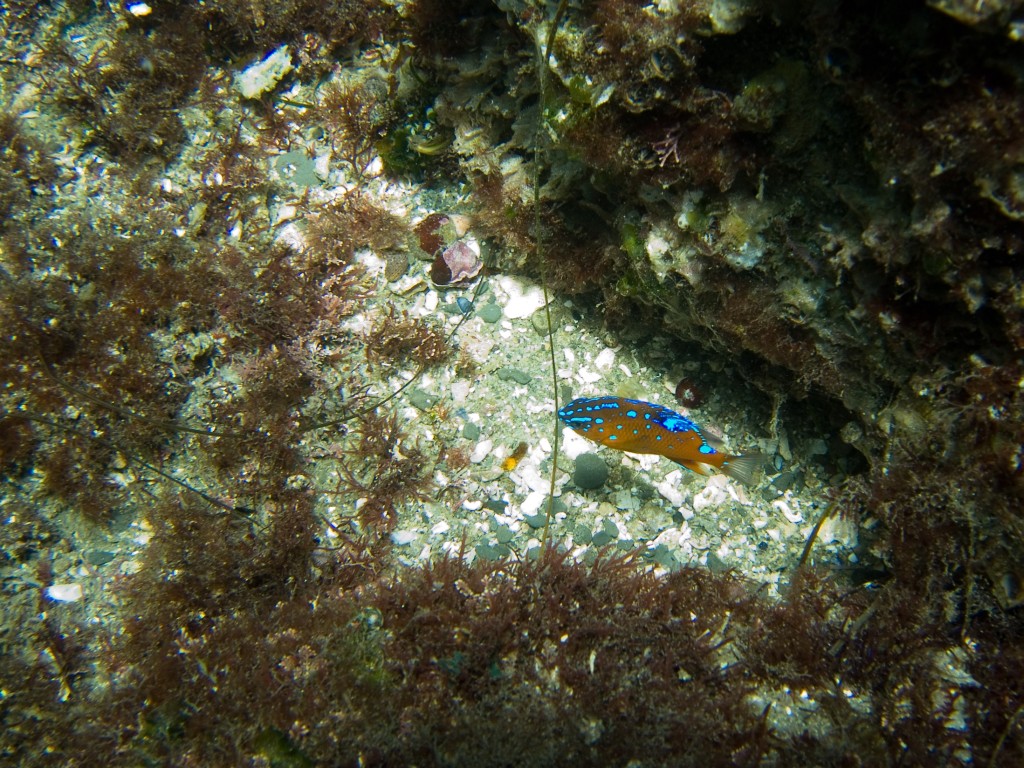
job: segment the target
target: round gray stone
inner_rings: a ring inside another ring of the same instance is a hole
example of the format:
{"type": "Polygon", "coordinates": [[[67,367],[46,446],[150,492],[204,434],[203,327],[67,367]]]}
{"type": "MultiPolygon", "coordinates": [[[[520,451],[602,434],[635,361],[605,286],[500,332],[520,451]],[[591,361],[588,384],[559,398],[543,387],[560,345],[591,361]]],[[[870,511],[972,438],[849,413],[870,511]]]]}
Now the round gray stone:
{"type": "Polygon", "coordinates": [[[608,467],[602,459],[594,453],[583,453],[576,458],[573,476],[573,481],[578,488],[585,489],[596,489],[603,485],[607,480],[609,473],[608,467]]]}
{"type": "Polygon", "coordinates": [[[492,303],[484,306],[478,311],[478,315],[485,323],[495,323],[501,318],[502,312],[501,308],[497,305],[492,303]]]}

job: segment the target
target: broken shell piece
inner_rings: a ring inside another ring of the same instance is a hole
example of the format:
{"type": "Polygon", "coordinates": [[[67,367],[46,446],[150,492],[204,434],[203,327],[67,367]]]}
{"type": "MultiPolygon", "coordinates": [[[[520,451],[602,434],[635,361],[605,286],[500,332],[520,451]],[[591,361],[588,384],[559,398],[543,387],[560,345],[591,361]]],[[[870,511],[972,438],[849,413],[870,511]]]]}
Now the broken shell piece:
{"type": "Polygon", "coordinates": [[[459,240],[446,248],[436,256],[431,267],[431,279],[435,286],[443,286],[460,284],[473,278],[480,273],[483,263],[480,257],[479,246],[474,239],[459,240]]]}
{"type": "Polygon", "coordinates": [[[449,216],[451,225],[456,235],[461,238],[467,234],[471,221],[470,217],[462,214],[452,214],[449,216]]]}

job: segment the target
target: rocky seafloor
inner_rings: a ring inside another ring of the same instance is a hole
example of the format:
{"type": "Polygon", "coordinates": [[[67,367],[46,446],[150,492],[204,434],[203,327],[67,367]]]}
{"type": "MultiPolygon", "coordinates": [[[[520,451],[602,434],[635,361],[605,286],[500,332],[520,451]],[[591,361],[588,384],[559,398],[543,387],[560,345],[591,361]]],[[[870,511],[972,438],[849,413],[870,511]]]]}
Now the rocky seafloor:
{"type": "Polygon", "coordinates": [[[0,756],[18,765],[1011,765],[1024,761],[1022,427],[1024,318],[1019,261],[1024,240],[1024,4],[1017,2],[532,2],[525,0],[302,0],[222,3],[9,3],[0,23],[0,310],[2,314],[0,714],[0,756]],[[622,453],[586,440],[555,419],[558,405],[599,394],[666,404],[736,452],[761,455],[753,483],[695,474],[659,456],[622,453]]]}

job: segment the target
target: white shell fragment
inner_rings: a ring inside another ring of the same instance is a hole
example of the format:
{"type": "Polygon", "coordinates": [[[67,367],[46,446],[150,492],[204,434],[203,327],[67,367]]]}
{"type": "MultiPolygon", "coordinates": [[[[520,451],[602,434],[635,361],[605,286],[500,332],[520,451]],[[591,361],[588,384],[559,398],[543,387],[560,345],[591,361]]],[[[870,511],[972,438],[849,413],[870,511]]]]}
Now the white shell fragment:
{"type": "Polygon", "coordinates": [[[778,499],[772,502],[772,507],[783,514],[786,519],[793,524],[797,524],[803,521],[803,516],[797,511],[793,510],[785,500],[781,499],[778,499]]]}
{"type": "Polygon", "coordinates": [[[50,599],[59,602],[75,602],[81,599],[83,595],[83,591],[80,584],[56,584],[45,588],[45,595],[50,599]]]}

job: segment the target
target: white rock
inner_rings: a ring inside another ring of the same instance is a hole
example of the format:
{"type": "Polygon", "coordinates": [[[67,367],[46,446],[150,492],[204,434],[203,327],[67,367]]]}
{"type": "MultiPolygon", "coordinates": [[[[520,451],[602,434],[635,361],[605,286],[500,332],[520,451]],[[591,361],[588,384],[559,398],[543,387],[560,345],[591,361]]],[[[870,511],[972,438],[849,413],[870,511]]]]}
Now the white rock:
{"type": "Polygon", "coordinates": [[[533,491],[542,493],[550,488],[550,479],[547,475],[543,475],[539,472],[539,468],[533,464],[524,462],[519,465],[518,469],[524,483],[533,491]]]}
{"type": "Polygon", "coordinates": [[[52,600],[60,602],[74,602],[80,600],[84,594],[81,585],[77,584],[56,584],[46,588],[45,592],[46,596],[52,600]]]}
{"type": "Polygon", "coordinates": [[[593,443],[582,437],[568,427],[564,427],[562,431],[561,444],[561,452],[570,459],[574,460],[578,455],[591,451],[593,447],[593,443]]]}
{"type": "Polygon", "coordinates": [[[467,399],[470,392],[471,385],[468,381],[461,380],[452,382],[449,388],[453,403],[458,406],[462,406],[466,404],[467,399]]]}
{"type": "Polygon", "coordinates": [[[679,507],[682,505],[684,496],[678,489],[678,484],[681,479],[681,472],[677,470],[668,473],[663,482],[659,483],[656,487],[660,495],[667,500],[674,507],[679,507]]]}
{"type": "Polygon", "coordinates": [[[515,278],[507,276],[501,276],[495,281],[503,292],[508,296],[508,300],[503,309],[504,316],[510,319],[522,319],[530,317],[533,313],[543,307],[545,303],[542,289],[536,285],[527,286],[515,278]]]}
{"type": "Polygon", "coordinates": [[[597,355],[594,361],[594,365],[601,371],[606,371],[610,369],[614,363],[615,359],[615,351],[609,348],[605,348],[597,355]]]}
{"type": "Polygon", "coordinates": [[[699,512],[705,508],[717,506],[728,500],[729,496],[724,487],[729,479],[724,475],[716,475],[709,478],[705,484],[705,488],[694,497],[693,507],[696,512],[699,512]]]}
{"type": "Polygon", "coordinates": [[[403,530],[396,530],[391,534],[391,538],[394,544],[398,546],[403,546],[410,543],[415,540],[417,534],[415,531],[403,530]]]}
{"type": "Polygon", "coordinates": [[[543,491],[532,491],[524,500],[519,507],[524,516],[534,514],[538,512],[545,501],[547,494],[543,491]]]}
{"type": "Polygon", "coordinates": [[[478,442],[470,456],[471,463],[477,464],[482,462],[491,452],[493,448],[493,441],[489,439],[485,439],[479,442],[478,442]]]}

